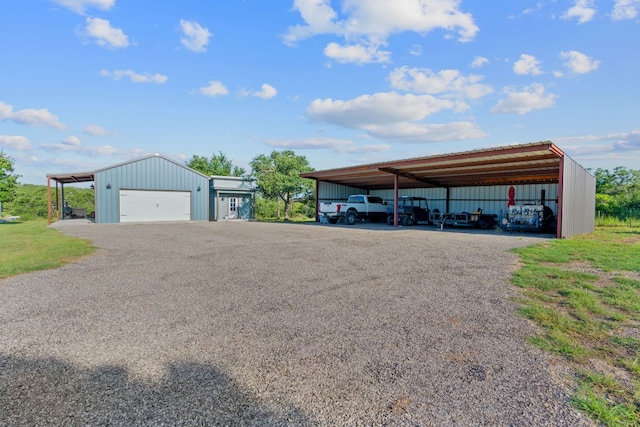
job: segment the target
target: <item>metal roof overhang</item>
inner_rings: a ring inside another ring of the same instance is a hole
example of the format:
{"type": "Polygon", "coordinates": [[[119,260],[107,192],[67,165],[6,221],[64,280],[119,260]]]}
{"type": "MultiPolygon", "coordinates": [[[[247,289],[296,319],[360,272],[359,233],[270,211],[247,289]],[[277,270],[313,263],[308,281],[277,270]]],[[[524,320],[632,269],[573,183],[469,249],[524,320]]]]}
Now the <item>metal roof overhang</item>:
{"type": "Polygon", "coordinates": [[[409,159],[305,173],[301,177],[369,190],[384,189],[394,189],[396,175],[398,179],[398,188],[443,188],[454,187],[549,183],[558,183],[560,175],[560,160],[565,154],[550,141],[518,145],[409,159]]]}
{"type": "Polygon", "coordinates": [[[89,182],[94,181],[95,176],[95,172],[78,172],[80,173],[62,174],[48,174],[47,178],[55,181],[62,184],[78,183],[85,182],[89,182]]]}

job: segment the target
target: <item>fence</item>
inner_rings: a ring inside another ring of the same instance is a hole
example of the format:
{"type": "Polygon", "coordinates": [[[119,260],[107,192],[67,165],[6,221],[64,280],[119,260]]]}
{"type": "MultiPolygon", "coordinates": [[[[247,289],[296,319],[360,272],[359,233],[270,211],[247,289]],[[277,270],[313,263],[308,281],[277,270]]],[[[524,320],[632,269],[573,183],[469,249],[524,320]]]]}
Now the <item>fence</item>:
{"type": "Polygon", "coordinates": [[[626,210],[618,216],[613,216],[605,214],[602,214],[602,211],[598,210],[596,214],[596,226],[617,226],[640,227],[640,210],[636,209],[629,209],[627,212],[626,210]]]}

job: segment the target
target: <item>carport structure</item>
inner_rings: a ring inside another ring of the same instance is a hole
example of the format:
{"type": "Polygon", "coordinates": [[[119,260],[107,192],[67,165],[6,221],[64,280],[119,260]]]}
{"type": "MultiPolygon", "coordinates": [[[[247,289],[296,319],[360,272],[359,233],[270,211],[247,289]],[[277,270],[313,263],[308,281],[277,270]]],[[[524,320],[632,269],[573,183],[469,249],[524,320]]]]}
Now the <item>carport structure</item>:
{"type": "Polygon", "coordinates": [[[52,206],[51,183],[52,179],[56,183],[55,188],[55,204],[56,220],[59,219],[59,215],[61,207],[65,206],[65,201],[64,188],[65,184],[74,184],[86,182],[93,182],[95,179],[95,172],[77,172],[79,173],[63,174],[55,174],[47,175],[47,187],[48,219],[48,223],[51,224],[52,220],[52,206]]]}
{"type": "MultiPolygon", "coordinates": [[[[449,211],[451,190],[462,187],[473,188],[482,187],[545,184],[557,185],[557,238],[563,238],[593,231],[595,222],[595,178],[550,141],[508,146],[449,154],[422,157],[305,173],[300,176],[316,180],[316,213],[320,200],[326,199],[321,183],[329,183],[369,194],[392,189],[394,204],[397,208],[399,189],[444,189],[446,201],[445,210],[449,211]]],[[[543,205],[545,200],[541,197],[543,205]]]]}

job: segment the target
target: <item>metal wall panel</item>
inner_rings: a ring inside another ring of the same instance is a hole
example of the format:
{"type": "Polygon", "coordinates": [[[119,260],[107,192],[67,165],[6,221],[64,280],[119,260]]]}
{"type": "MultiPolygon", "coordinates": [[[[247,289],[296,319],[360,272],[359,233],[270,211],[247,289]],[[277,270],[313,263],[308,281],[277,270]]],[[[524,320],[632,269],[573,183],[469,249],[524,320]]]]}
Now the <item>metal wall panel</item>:
{"type": "Polygon", "coordinates": [[[255,185],[254,181],[244,178],[236,177],[211,176],[211,185],[214,189],[237,190],[245,190],[252,193],[255,189],[255,185]]]}
{"type": "MultiPolygon", "coordinates": [[[[450,188],[450,199],[449,212],[473,212],[480,208],[486,213],[497,214],[499,219],[506,218],[508,198],[509,185],[500,186],[485,186],[450,188]]],[[[557,213],[558,184],[533,184],[529,185],[515,185],[515,204],[540,204],[542,190],[545,190],[545,204],[557,213]]],[[[446,212],[446,188],[417,188],[399,190],[399,196],[414,196],[427,198],[430,209],[437,209],[441,212],[446,212]]],[[[377,190],[370,193],[381,197],[388,202],[392,202],[394,197],[394,190],[377,190]]]]}
{"type": "MultiPolygon", "coordinates": [[[[403,196],[426,197],[428,205],[431,210],[437,209],[441,212],[444,212],[446,204],[446,190],[442,188],[417,188],[415,189],[402,189],[398,191],[399,197],[403,196]]],[[[394,199],[394,190],[376,190],[371,192],[371,194],[381,197],[390,204],[392,204],[394,199]]]]}
{"type": "Polygon", "coordinates": [[[323,181],[318,181],[318,198],[317,203],[330,202],[342,202],[347,200],[350,195],[357,194],[367,194],[367,191],[359,188],[340,185],[323,181]]]}
{"type": "Polygon", "coordinates": [[[209,190],[209,181],[207,177],[167,159],[161,156],[152,156],[107,168],[97,171],[95,176],[96,196],[96,223],[119,223],[119,194],[121,189],[142,190],[190,191],[192,203],[191,220],[208,220],[209,190]]]}
{"type": "Polygon", "coordinates": [[[595,230],[595,194],[596,188],[595,177],[583,168],[572,159],[565,155],[563,159],[562,172],[562,205],[560,223],[561,221],[561,233],[560,237],[565,238],[570,237],[574,235],[590,233],[595,230]]]}

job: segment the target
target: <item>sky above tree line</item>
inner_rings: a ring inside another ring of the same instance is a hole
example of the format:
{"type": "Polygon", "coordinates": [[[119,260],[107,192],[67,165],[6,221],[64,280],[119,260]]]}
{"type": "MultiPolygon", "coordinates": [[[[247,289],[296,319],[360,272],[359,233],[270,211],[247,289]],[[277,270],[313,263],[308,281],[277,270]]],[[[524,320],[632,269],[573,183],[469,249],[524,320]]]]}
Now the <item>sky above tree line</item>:
{"type": "Polygon", "coordinates": [[[306,157],[316,170],[532,142],[551,140],[584,167],[612,169],[617,166],[640,170],[640,87],[639,82],[640,0],[522,0],[518,2],[442,0],[249,0],[148,2],[139,0],[24,0],[3,2],[0,23],[0,150],[12,158],[21,183],[45,184],[46,174],[90,171],[157,152],[184,163],[194,155],[209,156],[223,151],[234,164],[248,170],[252,158],[276,150],[291,150],[306,157]]]}

